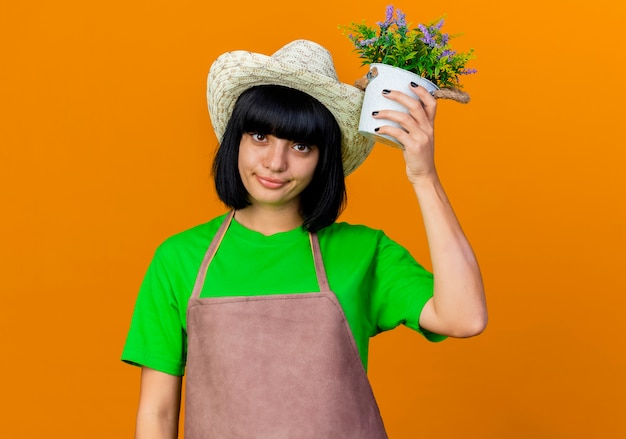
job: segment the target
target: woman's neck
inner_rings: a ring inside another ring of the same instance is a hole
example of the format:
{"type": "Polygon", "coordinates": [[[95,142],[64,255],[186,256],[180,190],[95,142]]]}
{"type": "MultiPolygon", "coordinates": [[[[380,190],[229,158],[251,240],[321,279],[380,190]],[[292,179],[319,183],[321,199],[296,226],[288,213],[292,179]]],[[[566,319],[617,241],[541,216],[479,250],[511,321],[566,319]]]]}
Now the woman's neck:
{"type": "Polygon", "coordinates": [[[268,236],[273,234],[292,230],[302,225],[303,220],[298,210],[284,206],[279,207],[250,205],[245,208],[235,212],[235,218],[239,223],[247,228],[258,232],[268,236]]]}

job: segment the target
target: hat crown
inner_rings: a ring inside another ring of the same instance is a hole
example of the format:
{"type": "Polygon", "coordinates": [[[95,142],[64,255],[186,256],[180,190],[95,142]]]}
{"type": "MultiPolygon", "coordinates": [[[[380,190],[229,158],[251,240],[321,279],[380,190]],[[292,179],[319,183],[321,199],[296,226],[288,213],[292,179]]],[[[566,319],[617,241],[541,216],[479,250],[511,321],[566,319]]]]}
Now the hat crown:
{"type": "Polygon", "coordinates": [[[338,81],[331,54],[327,49],[320,45],[311,41],[305,40],[296,40],[284,46],[273,54],[272,58],[283,63],[289,64],[296,68],[300,68],[309,72],[325,76],[335,81],[338,81]]]}
{"type": "Polygon", "coordinates": [[[336,120],[341,130],[341,141],[342,161],[345,175],[349,174],[363,162],[373,147],[374,141],[358,133],[358,124],[364,92],[338,80],[331,54],[328,50],[316,43],[305,40],[297,40],[289,43],[270,56],[243,50],[228,52],[219,56],[211,66],[207,80],[207,101],[211,118],[217,139],[221,142],[239,96],[246,90],[256,86],[277,85],[292,88],[306,93],[316,99],[329,110],[336,120]]]}

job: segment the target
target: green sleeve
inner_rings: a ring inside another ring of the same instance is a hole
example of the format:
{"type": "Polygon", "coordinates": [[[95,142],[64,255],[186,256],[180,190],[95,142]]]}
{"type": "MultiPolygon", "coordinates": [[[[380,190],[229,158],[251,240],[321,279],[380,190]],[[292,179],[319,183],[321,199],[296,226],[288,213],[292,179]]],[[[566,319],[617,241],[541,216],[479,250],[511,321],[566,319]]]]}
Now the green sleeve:
{"type": "Polygon", "coordinates": [[[166,373],[179,376],[184,375],[186,336],[183,323],[184,311],[181,318],[180,305],[176,297],[171,276],[168,271],[167,252],[161,245],[157,250],[144,279],[139,292],[126,342],[122,356],[122,361],[133,365],[144,366],[166,373]]]}
{"type": "Polygon", "coordinates": [[[402,324],[421,333],[430,341],[441,341],[447,337],[432,333],[420,327],[419,320],[423,308],[426,303],[433,295],[433,275],[419,264],[406,249],[383,234],[378,244],[374,262],[373,291],[370,309],[370,319],[374,322],[373,335],[379,332],[392,329],[402,324]]]}

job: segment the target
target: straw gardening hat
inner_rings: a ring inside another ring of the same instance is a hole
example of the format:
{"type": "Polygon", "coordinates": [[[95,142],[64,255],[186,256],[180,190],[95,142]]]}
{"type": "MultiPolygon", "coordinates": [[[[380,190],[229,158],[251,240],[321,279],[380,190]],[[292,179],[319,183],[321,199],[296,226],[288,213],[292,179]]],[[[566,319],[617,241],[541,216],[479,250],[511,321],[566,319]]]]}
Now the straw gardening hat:
{"type": "Polygon", "coordinates": [[[329,51],[318,44],[307,40],[296,40],[286,45],[270,56],[246,51],[235,51],[224,53],[215,60],[210,69],[207,84],[207,98],[210,116],[217,138],[221,140],[237,100],[241,93],[254,86],[263,85],[280,85],[296,89],[311,95],[327,107],[334,116],[340,126],[342,135],[342,161],[345,175],[351,174],[366,158],[373,147],[373,142],[357,132],[364,91],[339,81],[329,51]]]}

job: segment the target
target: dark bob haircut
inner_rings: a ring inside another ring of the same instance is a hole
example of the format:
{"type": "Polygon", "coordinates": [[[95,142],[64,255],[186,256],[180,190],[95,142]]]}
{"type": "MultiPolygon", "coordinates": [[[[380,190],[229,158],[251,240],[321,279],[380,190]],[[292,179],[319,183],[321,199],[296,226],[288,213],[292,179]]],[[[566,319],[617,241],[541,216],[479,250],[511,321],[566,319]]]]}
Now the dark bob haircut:
{"type": "Polygon", "coordinates": [[[244,133],[260,133],[316,146],[319,150],[319,157],[312,181],[300,195],[300,212],[304,220],[302,227],[307,231],[315,232],[333,223],[339,215],[345,203],[346,197],[345,185],[341,153],[341,133],[340,128],[331,112],[317,100],[306,93],[287,87],[275,85],[254,86],[242,93],[236,102],[232,115],[227,125],[213,164],[213,172],[217,194],[224,204],[233,209],[242,209],[250,205],[249,196],[242,182],[238,166],[238,159],[240,142],[244,133]]]}

